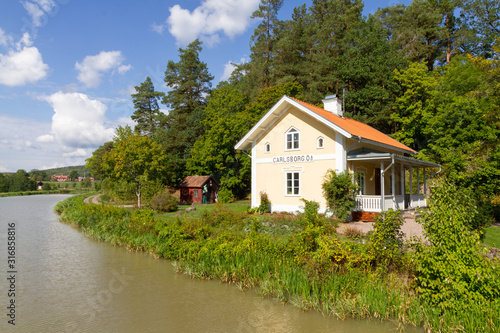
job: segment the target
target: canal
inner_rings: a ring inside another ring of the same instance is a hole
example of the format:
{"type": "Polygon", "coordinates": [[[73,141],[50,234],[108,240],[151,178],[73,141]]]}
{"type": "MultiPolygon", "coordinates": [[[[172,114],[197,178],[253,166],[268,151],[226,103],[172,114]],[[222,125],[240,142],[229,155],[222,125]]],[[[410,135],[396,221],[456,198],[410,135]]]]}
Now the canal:
{"type": "MultiPolygon", "coordinates": [[[[397,324],[372,320],[358,320],[350,319],[342,321],[310,311],[306,312],[290,305],[283,305],[277,300],[262,297],[250,290],[242,291],[232,285],[223,284],[217,281],[198,281],[176,272],[169,261],[155,259],[147,254],[130,252],[125,249],[88,239],[75,228],[59,222],[57,215],[53,211],[54,205],[68,196],[62,195],[40,195],[36,196],[0,198],[0,258],[1,264],[0,299],[2,311],[0,332],[228,332],[370,332],[396,332],[397,324]],[[15,258],[14,271],[8,266],[8,234],[9,224],[15,224],[15,258]],[[15,306],[15,326],[9,323],[9,306],[13,298],[15,306]],[[9,295],[12,285],[8,278],[15,274],[15,296],[9,295]]],[[[423,330],[407,327],[405,332],[422,332],[423,330]]]]}

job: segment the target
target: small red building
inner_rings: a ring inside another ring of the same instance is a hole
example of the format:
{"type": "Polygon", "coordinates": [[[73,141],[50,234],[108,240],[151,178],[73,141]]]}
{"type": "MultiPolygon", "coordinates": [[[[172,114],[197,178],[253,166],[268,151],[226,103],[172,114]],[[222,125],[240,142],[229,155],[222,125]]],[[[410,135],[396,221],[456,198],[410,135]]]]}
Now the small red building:
{"type": "Polygon", "coordinates": [[[211,176],[195,176],[188,176],[181,182],[179,186],[180,194],[180,203],[213,203],[216,201],[219,183],[211,176]]]}

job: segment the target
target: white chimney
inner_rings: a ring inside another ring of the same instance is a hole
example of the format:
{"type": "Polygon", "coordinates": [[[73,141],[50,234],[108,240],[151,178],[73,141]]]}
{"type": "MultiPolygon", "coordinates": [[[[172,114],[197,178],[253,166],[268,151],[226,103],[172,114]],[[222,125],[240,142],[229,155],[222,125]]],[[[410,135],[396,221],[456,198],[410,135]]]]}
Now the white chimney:
{"type": "Polygon", "coordinates": [[[328,95],[330,96],[326,96],[324,100],[322,101],[324,105],[324,109],[338,116],[343,117],[342,102],[336,95],[328,95]]]}

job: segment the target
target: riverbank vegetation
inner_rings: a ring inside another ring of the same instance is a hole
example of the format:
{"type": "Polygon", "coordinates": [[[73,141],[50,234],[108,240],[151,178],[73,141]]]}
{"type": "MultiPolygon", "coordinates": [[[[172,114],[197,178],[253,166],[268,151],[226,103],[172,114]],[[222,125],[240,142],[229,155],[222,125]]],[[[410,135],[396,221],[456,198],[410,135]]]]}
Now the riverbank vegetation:
{"type": "Polygon", "coordinates": [[[468,192],[456,188],[453,184],[445,183],[435,189],[428,212],[423,215],[422,221],[429,244],[420,241],[404,242],[400,234],[401,216],[398,212],[387,212],[384,219],[376,220],[374,233],[368,238],[355,238],[354,242],[336,234],[335,221],[317,214],[317,203],[305,201],[304,213],[301,217],[254,215],[229,209],[227,205],[218,204],[196,216],[184,215],[158,218],[152,210],[128,210],[112,206],[83,204],[83,197],[76,196],[59,203],[55,208],[63,221],[73,224],[90,237],[137,251],[147,251],[160,258],[172,260],[179,271],[201,279],[215,279],[234,284],[240,289],[255,288],[261,295],[272,297],[307,310],[312,309],[340,319],[350,317],[392,320],[401,326],[406,324],[424,327],[430,331],[451,332],[457,331],[476,332],[497,332],[500,328],[500,271],[498,259],[486,259],[477,231],[467,227],[477,211],[468,192]]]}

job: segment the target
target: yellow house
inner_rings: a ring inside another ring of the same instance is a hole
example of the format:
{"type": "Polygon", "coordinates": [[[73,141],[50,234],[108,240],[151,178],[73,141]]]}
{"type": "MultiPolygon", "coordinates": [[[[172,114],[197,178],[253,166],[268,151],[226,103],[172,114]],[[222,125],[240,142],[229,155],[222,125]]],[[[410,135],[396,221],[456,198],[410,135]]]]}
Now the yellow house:
{"type": "Polygon", "coordinates": [[[322,193],[323,179],[329,168],[340,172],[347,170],[355,173],[360,190],[354,211],[376,213],[390,209],[406,209],[426,206],[426,200],[423,193],[427,193],[427,180],[430,169],[441,169],[439,164],[422,161],[412,158],[417,152],[388,136],[365,124],[342,116],[342,102],[334,95],[325,97],[323,109],[284,95],[236,145],[235,149],[251,151],[252,167],[252,208],[260,205],[260,191],[266,192],[271,202],[273,211],[282,211],[295,212],[301,210],[304,204],[300,199],[314,200],[319,203],[321,212],[326,210],[326,202],[322,193]],[[414,180],[415,176],[417,186],[412,186],[414,180]]]}

